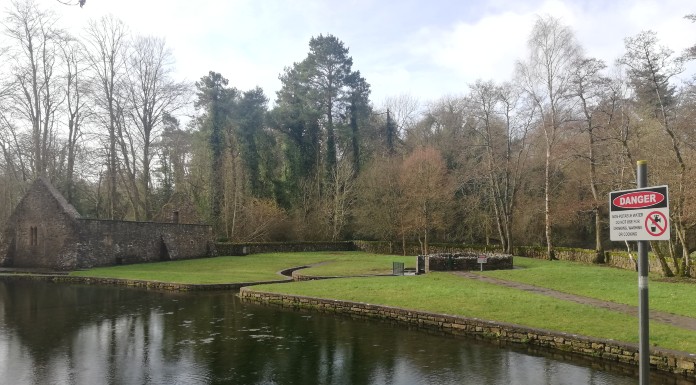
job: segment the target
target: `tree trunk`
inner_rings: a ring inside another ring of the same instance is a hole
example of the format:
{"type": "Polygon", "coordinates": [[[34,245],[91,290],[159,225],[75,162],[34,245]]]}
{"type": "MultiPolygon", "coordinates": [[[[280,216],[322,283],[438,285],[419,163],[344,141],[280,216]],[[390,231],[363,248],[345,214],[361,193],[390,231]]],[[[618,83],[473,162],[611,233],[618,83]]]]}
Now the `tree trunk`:
{"type": "Polygon", "coordinates": [[[651,241],[650,244],[652,250],[654,254],[657,258],[660,264],[662,272],[665,277],[674,277],[673,271],[671,270],[661,249],[655,241],[651,241]]]}
{"type": "Polygon", "coordinates": [[[550,213],[550,178],[551,156],[551,145],[547,136],[547,142],[545,166],[545,232],[547,247],[547,258],[550,260],[556,260],[555,253],[552,242],[551,216],[550,213]]]}
{"type": "Polygon", "coordinates": [[[506,248],[505,246],[504,252],[507,254],[513,254],[512,228],[512,214],[508,214],[507,218],[508,218],[505,224],[505,231],[507,239],[506,248]]]}
{"type": "Polygon", "coordinates": [[[142,184],[142,194],[144,217],[145,220],[151,220],[152,218],[151,200],[150,185],[150,147],[149,143],[150,139],[150,132],[146,130],[143,151],[143,155],[142,184]]]}

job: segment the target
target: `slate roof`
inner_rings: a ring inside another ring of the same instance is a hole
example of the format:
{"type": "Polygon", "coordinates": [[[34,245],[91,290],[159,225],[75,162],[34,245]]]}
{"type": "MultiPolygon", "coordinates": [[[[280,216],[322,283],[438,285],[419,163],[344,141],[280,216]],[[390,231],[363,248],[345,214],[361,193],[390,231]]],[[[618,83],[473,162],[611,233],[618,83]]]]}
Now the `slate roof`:
{"type": "Polygon", "coordinates": [[[49,192],[58,203],[63,212],[76,220],[82,217],[79,213],[63,196],[50,182],[47,178],[43,177],[39,177],[32,185],[31,189],[35,188],[38,184],[42,184],[49,192]]]}

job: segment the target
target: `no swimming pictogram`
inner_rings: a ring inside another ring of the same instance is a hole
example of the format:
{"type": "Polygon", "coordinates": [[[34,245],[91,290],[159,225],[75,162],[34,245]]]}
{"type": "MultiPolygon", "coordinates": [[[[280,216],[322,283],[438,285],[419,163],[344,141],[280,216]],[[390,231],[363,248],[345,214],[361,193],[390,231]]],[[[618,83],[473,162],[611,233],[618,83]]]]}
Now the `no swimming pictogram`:
{"type": "Polygon", "coordinates": [[[651,236],[658,237],[664,234],[668,227],[668,222],[666,217],[664,213],[660,211],[651,211],[647,216],[645,220],[645,229],[651,236]]]}

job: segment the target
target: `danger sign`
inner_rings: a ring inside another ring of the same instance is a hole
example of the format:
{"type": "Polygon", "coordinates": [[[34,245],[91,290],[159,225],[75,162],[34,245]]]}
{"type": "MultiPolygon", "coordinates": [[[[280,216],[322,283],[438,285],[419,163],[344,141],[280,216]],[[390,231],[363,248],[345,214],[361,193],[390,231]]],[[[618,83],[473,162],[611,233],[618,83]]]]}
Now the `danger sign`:
{"type": "Polygon", "coordinates": [[[668,194],[668,186],[657,186],[641,189],[610,192],[610,240],[615,241],[633,241],[668,240],[670,236],[668,194]]]}

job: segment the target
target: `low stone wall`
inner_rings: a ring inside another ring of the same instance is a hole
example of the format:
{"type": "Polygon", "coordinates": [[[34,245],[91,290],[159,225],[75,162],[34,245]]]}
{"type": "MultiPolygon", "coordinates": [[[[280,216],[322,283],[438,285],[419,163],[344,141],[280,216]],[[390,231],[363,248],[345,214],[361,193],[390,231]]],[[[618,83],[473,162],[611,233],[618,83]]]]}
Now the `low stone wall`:
{"type": "Polygon", "coordinates": [[[363,275],[341,276],[321,276],[305,275],[301,273],[301,270],[292,272],[292,280],[297,282],[302,281],[322,280],[329,279],[353,278],[374,277],[388,277],[395,276],[392,274],[375,274],[363,275]]]}
{"type": "Polygon", "coordinates": [[[216,248],[218,255],[231,256],[239,256],[251,254],[285,252],[309,252],[332,251],[352,251],[356,250],[353,241],[346,242],[280,242],[258,243],[217,243],[216,248]]]}
{"type": "Polygon", "coordinates": [[[61,275],[19,274],[8,274],[4,275],[0,274],[0,281],[23,280],[32,280],[72,284],[101,285],[107,285],[124,286],[156,290],[181,291],[200,291],[223,290],[237,290],[243,287],[263,284],[284,283],[290,281],[291,277],[286,279],[262,282],[235,283],[215,284],[189,284],[126,279],[108,278],[84,277],[61,275]]]}
{"type": "Polygon", "coordinates": [[[513,269],[513,258],[511,255],[499,254],[485,254],[469,252],[470,253],[448,253],[432,254],[425,257],[425,269],[426,273],[431,270],[434,271],[468,271],[513,269]],[[486,257],[486,263],[481,264],[477,263],[480,256],[486,257]]]}
{"type": "MultiPolygon", "coordinates": [[[[563,248],[555,248],[555,256],[560,260],[579,262],[588,264],[592,264],[595,256],[595,251],[587,249],[563,248]]],[[[605,254],[605,261],[604,265],[629,270],[636,270],[636,263],[634,262],[637,257],[637,253],[633,255],[633,261],[626,251],[607,251],[605,254]]],[[[546,259],[546,248],[538,247],[521,247],[514,247],[514,255],[519,256],[540,259],[546,259]]],[[[648,261],[649,271],[655,273],[662,274],[662,270],[658,259],[650,254],[648,261]]],[[[690,276],[696,276],[696,265],[692,264],[690,276]]]]}
{"type": "MultiPolygon", "coordinates": [[[[503,253],[502,249],[496,245],[433,244],[432,244],[429,247],[429,253],[503,253]]],[[[402,244],[396,242],[374,241],[353,241],[357,250],[380,254],[403,254],[402,244]]],[[[560,247],[555,249],[556,257],[561,260],[592,264],[595,257],[595,251],[589,249],[567,248],[560,247]]],[[[609,266],[629,270],[636,270],[635,263],[626,251],[606,251],[605,256],[605,266],[609,266]]],[[[546,248],[538,246],[515,246],[513,252],[513,256],[518,256],[539,259],[546,259],[546,248]]],[[[649,271],[654,273],[663,274],[659,261],[651,255],[649,261],[649,271]]],[[[406,248],[406,255],[417,255],[421,253],[420,244],[407,243],[406,248]]],[[[696,276],[696,263],[692,263],[690,276],[696,276]]],[[[634,259],[638,256],[634,255],[634,259]]]]}
{"type": "MultiPolygon", "coordinates": [[[[364,252],[379,254],[406,255],[417,255],[422,254],[422,250],[420,244],[416,243],[407,243],[404,251],[404,246],[398,242],[376,241],[370,241],[354,240],[355,249],[364,252]]],[[[458,253],[465,252],[488,253],[503,253],[502,249],[498,246],[492,245],[489,246],[481,245],[446,244],[435,243],[428,246],[428,252],[432,254],[437,253],[458,253]]]]}
{"type": "MultiPolygon", "coordinates": [[[[298,309],[312,309],[321,312],[352,315],[367,318],[388,320],[425,329],[432,329],[454,335],[465,335],[531,345],[598,358],[611,362],[619,362],[637,366],[639,362],[639,354],[637,345],[592,338],[565,333],[525,327],[517,325],[456,316],[444,315],[420,311],[362,303],[260,292],[256,291],[252,288],[241,288],[239,295],[243,300],[258,303],[269,304],[298,309]]],[[[686,353],[653,348],[650,359],[651,367],[659,370],[696,379],[696,355],[686,353]]]]}

